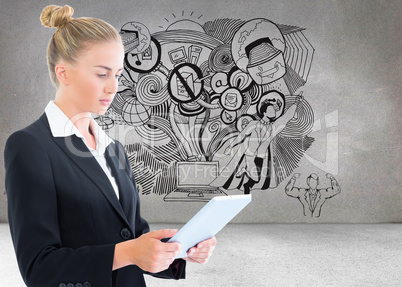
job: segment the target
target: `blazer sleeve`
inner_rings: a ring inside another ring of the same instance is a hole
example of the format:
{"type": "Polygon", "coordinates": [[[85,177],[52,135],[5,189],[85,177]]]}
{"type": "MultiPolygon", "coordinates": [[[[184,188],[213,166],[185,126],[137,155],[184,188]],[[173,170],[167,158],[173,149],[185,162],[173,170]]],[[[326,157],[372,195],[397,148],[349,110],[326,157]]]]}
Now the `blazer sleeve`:
{"type": "MultiPolygon", "coordinates": [[[[152,273],[144,271],[145,274],[151,275],[155,277],[166,279],[185,279],[186,260],[180,259],[176,259],[170,266],[169,268],[163,271],[156,273],[152,273]]],[[[139,197],[137,201],[136,211],[137,213],[135,217],[136,219],[136,225],[135,223],[136,228],[135,232],[137,237],[138,237],[145,233],[149,232],[149,226],[145,220],[141,217],[140,212],[140,202],[139,197]]],[[[120,151],[124,154],[126,171],[128,175],[132,181],[135,188],[134,192],[138,192],[137,186],[135,180],[135,178],[128,159],[123,146],[119,141],[115,140],[118,143],[120,151]]]]}
{"type": "Polygon", "coordinates": [[[5,179],[8,207],[8,216],[12,238],[20,271],[24,281],[29,286],[57,286],[61,283],[67,282],[80,283],[86,286],[112,286],[112,268],[115,244],[94,246],[86,246],[76,249],[63,247],[60,236],[58,222],[57,196],[53,180],[52,167],[45,148],[33,135],[26,131],[21,130],[12,134],[8,139],[5,146],[4,157],[6,174],[5,179]]]}

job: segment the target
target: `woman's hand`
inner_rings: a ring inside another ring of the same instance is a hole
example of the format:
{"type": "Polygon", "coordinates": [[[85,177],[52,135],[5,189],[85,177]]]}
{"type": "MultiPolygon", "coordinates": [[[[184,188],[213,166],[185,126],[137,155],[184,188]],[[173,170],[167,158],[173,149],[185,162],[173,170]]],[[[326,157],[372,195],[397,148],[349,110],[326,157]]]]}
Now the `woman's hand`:
{"type": "Polygon", "coordinates": [[[159,240],[170,237],[177,233],[177,230],[164,229],[164,230],[151,231],[135,239],[116,244],[113,266],[113,270],[129,265],[136,265],[146,272],[156,273],[167,269],[181,251],[181,245],[178,243],[164,243],[159,240]]]}
{"type": "Polygon", "coordinates": [[[203,264],[207,263],[215,247],[217,242],[215,237],[213,237],[209,239],[201,242],[195,247],[189,249],[187,253],[188,257],[182,258],[189,262],[193,262],[203,264]]]}

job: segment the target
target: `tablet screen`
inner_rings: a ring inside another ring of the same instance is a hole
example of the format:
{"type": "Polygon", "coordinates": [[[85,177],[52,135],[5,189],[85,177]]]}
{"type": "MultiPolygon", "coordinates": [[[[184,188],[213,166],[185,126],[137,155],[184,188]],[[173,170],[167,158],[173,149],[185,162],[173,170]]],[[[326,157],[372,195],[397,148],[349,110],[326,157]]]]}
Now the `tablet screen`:
{"type": "Polygon", "coordinates": [[[251,202],[251,194],[246,195],[218,196],[213,198],[189,221],[167,242],[178,242],[182,244],[182,252],[175,258],[180,258],[187,257],[187,252],[190,248],[195,246],[200,242],[210,238],[214,236],[246,206],[251,202]]]}

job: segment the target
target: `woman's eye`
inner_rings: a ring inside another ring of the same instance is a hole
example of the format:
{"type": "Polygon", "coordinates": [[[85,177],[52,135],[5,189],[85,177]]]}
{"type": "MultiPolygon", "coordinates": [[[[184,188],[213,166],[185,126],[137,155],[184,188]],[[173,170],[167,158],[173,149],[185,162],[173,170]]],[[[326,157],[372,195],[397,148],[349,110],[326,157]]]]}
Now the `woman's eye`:
{"type": "Polygon", "coordinates": [[[120,75],[116,75],[115,78],[118,79],[122,76],[120,75]]]}
{"type": "Polygon", "coordinates": [[[106,77],[106,74],[98,74],[99,77],[102,78],[106,77]]]}

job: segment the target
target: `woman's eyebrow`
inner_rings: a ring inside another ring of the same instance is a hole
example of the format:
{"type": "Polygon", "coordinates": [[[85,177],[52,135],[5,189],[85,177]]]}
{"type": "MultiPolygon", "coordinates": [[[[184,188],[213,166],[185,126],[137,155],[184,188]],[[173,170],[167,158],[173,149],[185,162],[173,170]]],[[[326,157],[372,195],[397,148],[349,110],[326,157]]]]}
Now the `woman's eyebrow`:
{"type": "MultiPolygon", "coordinates": [[[[103,68],[109,71],[112,71],[112,68],[105,66],[101,65],[97,65],[93,67],[98,67],[103,68]]],[[[124,69],[125,68],[121,68],[117,71],[120,71],[124,69]]]]}

